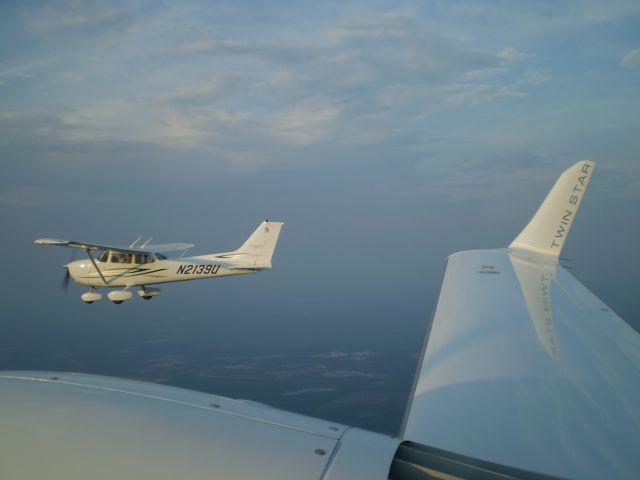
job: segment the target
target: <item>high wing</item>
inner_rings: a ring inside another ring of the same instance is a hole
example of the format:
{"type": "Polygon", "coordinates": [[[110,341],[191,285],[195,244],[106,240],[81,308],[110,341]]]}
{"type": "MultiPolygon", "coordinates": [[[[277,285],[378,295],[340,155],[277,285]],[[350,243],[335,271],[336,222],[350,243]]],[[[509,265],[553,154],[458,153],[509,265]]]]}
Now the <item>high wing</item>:
{"type": "Polygon", "coordinates": [[[170,251],[179,251],[186,250],[195,246],[194,244],[180,243],[161,244],[153,245],[147,245],[143,248],[137,248],[114,246],[64,240],[48,238],[43,238],[33,241],[38,245],[46,245],[63,246],[91,251],[100,250],[108,250],[123,253],[132,253],[137,254],[152,253],[170,251]]]}
{"type": "Polygon", "coordinates": [[[415,469],[430,453],[426,445],[487,461],[550,475],[573,478],[636,478],[640,469],[640,456],[637,451],[640,429],[640,336],[558,263],[558,258],[594,166],[593,162],[582,161],[568,169],[560,178],[530,223],[507,249],[462,252],[449,256],[439,299],[419,363],[401,434],[408,459],[400,469],[415,469]]]}
{"type": "Polygon", "coordinates": [[[196,246],[195,244],[183,243],[167,243],[165,244],[157,244],[145,245],[142,247],[145,252],[169,252],[182,251],[187,250],[196,246]]]}

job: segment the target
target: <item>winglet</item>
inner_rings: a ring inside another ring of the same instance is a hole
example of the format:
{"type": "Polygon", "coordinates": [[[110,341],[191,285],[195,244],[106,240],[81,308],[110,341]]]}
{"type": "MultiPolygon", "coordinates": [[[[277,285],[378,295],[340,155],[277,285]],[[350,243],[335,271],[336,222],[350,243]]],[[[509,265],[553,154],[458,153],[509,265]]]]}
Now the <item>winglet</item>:
{"type": "Polygon", "coordinates": [[[548,255],[559,256],[587,187],[595,166],[595,161],[582,160],[563,172],[530,222],[511,244],[510,248],[530,250],[548,255]]]}

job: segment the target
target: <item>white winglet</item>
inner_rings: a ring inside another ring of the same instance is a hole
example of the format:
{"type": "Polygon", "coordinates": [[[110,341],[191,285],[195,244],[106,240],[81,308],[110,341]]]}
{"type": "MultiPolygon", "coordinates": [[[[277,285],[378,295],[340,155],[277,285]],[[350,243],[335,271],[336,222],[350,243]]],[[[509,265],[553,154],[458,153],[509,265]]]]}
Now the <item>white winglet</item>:
{"type": "Polygon", "coordinates": [[[530,222],[511,244],[511,248],[530,250],[548,255],[559,256],[587,187],[595,166],[595,162],[585,160],[577,163],[562,173],[530,222]]]}

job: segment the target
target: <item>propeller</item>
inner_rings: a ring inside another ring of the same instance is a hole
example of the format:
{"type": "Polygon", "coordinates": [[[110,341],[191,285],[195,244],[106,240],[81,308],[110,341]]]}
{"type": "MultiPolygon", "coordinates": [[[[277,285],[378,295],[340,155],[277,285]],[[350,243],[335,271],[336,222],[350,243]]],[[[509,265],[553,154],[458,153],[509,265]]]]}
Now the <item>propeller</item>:
{"type": "Polygon", "coordinates": [[[68,289],[70,277],[68,266],[64,265],[63,268],[65,268],[65,274],[63,278],[61,286],[62,286],[63,291],[68,291],[68,289]]]}
{"type": "Polygon", "coordinates": [[[70,278],[71,278],[68,266],[68,264],[76,260],[76,253],[77,253],[75,249],[72,249],[72,251],[69,260],[66,264],[62,266],[65,270],[65,274],[62,281],[61,286],[62,290],[66,292],[68,290],[70,278]]]}

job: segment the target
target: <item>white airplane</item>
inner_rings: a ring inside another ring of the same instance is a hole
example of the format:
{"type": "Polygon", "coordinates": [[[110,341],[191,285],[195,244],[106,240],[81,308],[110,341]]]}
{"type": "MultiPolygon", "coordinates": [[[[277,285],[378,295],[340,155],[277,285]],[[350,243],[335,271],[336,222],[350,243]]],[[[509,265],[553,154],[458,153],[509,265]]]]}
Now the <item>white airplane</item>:
{"type": "Polygon", "coordinates": [[[110,291],[106,296],[116,305],[132,298],[131,287],[140,287],[137,295],[148,300],[160,294],[160,289],[148,285],[254,273],[272,267],[271,261],[283,223],[266,221],[262,222],[241,247],[234,251],[183,258],[168,258],[160,252],[181,251],[191,248],[193,244],[176,243],[172,244],[150,245],[146,242],[137,247],[138,239],[128,247],[118,247],[65,240],[46,238],[34,240],[37,245],[52,245],[83,249],[89,259],[71,262],[66,265],[65,287],[70,277],[79,284],[90,286],[91,290],[81,295],[81,299],[89,304],[102,299],[102,295],[97,291],[97,287],[122,288],[110,291]]]}
{"type": "MultiPolygon", "coordinates": [[[[85,374],[20,371],[0,373],[0,479],[134,479],[138,480],[217,479],[425,480],[430,479],[638,479],[640,470],[640,336],[564,268],[558,259],[594,168],[593,162],[582,160],[563,173],[528,225],[507,248],[460,252],[449,256],[436,309],[427,328],[403,423],[395,437],[291,413],[248,401],[237,400],[168,386],[85,374]]],[[[278,315],[277,309],[266,309],[267,315],[278,315]]],[[[398,328],[398,322],[391,322],[388,329],[398,328]]]]}

